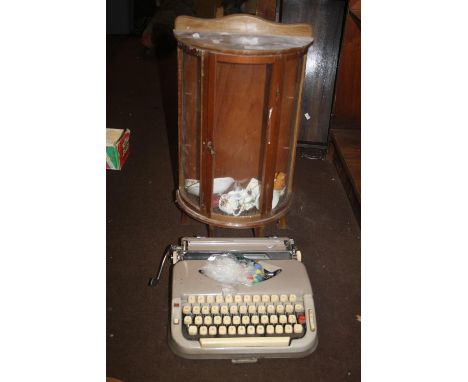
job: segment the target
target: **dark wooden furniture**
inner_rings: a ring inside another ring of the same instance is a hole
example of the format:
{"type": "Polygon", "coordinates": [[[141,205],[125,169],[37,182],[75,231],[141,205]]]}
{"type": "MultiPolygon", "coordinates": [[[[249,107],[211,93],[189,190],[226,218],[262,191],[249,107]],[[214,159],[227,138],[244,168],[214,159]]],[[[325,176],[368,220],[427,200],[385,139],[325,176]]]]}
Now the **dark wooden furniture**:
{"type": "Polygon", "coordinates": [[[331,121],[331,129],[345,128],[359,129],[361,117],[361,50],[360,27],[360,1],[351,0],[347,11],[340,55],[336,85],[335,92],[335,99],[331,121]]]}
{"type": "Polygon", "coordinates": [[[300,128],[298,139],[300,145],[325,150],[328,144],[330,124],[330,117],[333,105],[335,81],[340,48],[340,44],[343,28],[343,22],[346,4],[345,0],[290,0],[281,2],[281,22],[288,23],[298,22],[307,23],[314,26],[314,45],[309,49],[304,84],[304,93],[302,103],[302,113],[300,117],[300,128]]]}
{"type": "Polygon", "coordinates": [[[335,165],[345,189],[358,222],[360,222],[361,180],[360,174],[361,140],[360,122],[361,118],[361,93],[360,84],[361,80],[360,45],[360,28],[361,22],[360,1],[350,0],[348,6],[338,71],[333,112],[331,119],[330,142],[328,157],[335,165]]]}
{"type": "Polygon", "coordinates": [[[346,129],[337,129],[331,131],[330,144],[327,157],[333,162],[347,195],[356,218],[360,222],[361,186],[361,143],[360,130],[346,129]]]}
{"type": "Polygon", "coordinates": [[[174,32],[178,42],[179,96],[179,185],[176,195],[177,203],[186,214],[208,225],[212,235],[215,227],[242,228],[255,228],[258,235],[262,235],[264,225],[279,220],[284,227],[284,217],[291,204],[293,174],[307,49],[312,43],[312,28],[307,24],[284,25],[266,21],[250,15],[233,15],[215,19],[200,19],[183,16],[177,18],[174,32]]]}

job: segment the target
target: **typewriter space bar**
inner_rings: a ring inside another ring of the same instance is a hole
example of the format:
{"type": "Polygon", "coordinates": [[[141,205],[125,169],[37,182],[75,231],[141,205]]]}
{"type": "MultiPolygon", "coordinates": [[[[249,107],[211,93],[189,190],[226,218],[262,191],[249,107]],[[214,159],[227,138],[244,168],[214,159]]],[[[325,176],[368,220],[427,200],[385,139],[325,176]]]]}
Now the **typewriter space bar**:
{"type": "Polygon", "coordinates": [[[199,341],[202,348],[220,348],[243,347],[280,347],[289,346],[290,337],[229,337],[227,338],[200,338],[199,341]]]}

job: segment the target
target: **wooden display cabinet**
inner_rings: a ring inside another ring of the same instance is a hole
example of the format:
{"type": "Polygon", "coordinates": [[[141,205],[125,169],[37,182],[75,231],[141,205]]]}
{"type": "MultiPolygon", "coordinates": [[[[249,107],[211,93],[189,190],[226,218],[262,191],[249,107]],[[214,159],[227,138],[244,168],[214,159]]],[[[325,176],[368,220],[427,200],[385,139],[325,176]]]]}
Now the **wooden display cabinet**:
{"type": "Polygon", "coordinates": [[[212,234],[213,227],[244,228],[256,228],[257,235],[263,235],[263,228],[266,224],[283,219],[291,204],[293,177],[306,54],[313,40],[311,27],[306,24],[283,25],[247,15],[234,15],[216,19],[199,19],[182,15],[176,19],[174,34],[178,41],[179,145],[179,185],[176,195],[177,203],[186,214],[208,225],[212,234]]]}

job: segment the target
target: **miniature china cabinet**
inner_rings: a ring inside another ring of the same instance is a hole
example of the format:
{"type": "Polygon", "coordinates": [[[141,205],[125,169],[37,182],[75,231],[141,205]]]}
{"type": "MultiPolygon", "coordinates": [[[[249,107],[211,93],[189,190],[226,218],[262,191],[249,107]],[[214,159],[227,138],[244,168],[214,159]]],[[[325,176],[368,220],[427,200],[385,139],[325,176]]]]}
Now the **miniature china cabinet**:
{"type": "Polygon", "coordinates": [[[208,225],[212,233],[214,227],[241,228],[255,228],[257,235],[263,235],[263,227],[270,222],[283,221],[291,203],[294,168],[306,55],[309,47],[312,43],[312,28],[306,24],[279,24],[248,15],[234,15],[216,19],[203,19],[181,16],[176,19],[174,34],[178,42],[179,152],[179,185],[176,195],[177,202],[184,213],[208,225]]]}

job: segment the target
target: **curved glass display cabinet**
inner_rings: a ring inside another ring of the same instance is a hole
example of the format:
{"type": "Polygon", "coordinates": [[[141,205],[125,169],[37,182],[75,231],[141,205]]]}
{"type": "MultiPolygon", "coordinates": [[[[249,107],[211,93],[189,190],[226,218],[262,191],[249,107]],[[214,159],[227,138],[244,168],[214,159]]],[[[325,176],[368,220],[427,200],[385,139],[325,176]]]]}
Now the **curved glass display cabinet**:
{"type": "Polygon", "coordinates": [[[294,167],[306,55],[307,51],[313,40],[311,26],[306,24],[278,24],[247,15],[234,15],[216,19],[200,19],[181,15],[176,20],[174,34],[178,41],[179,153],[179,186],[176,193],[177,203],[186,214],[212,227],[247,228],[260,228],[260,235],[266,223],[284,218],[291,202],[294,167]]]}

